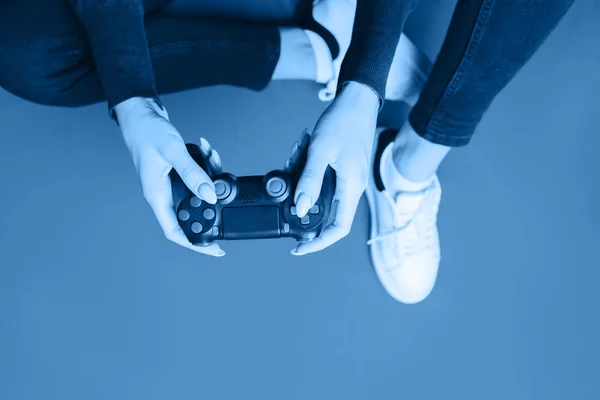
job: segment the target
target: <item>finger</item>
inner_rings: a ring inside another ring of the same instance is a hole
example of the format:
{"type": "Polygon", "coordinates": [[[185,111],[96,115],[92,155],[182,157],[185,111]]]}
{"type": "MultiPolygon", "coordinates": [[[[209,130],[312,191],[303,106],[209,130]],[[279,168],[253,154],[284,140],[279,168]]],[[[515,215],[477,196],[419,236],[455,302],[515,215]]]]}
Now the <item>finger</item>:
{"type": "Polygon", "coordinates": [[[215,204],[217,200],[213,182],[207,174],[193,159],[188,152],[184,144],[178,144],[173,146],[169,151],[162,153],[165,158],[175,169],[188,188],[199,198],[211,204],[215,204]]]}
{"type": "Polygon", "coordinates": [[[338,178],[336,186],[336,192],[333,201],[337,203],[333,223],[324,229],[321,235],[310,242],[301,243],[291,253],[295,255],[304,255],[322,250],[330,246],[346,236],[350,233],[355,214],[363,191],[357,186],[338,178]]]}
{"type": "Polygon", "coordinates": [[[309,242],[303,243],[299,243],[297,247],[291,251],[291,254],[298,256],[300,256],[320,251],[326,248],[340,240],[345,237],[345,233],[341,227],[334,225],[330,225],[322,232],[320,236],[316,238],[309,242]]]}
{"type": "Polygon", "coordinates": [[[200,137],[200,142],[199,147],[203,156],[206,158],[209,158],[211,154],[212,148],[212,147],[208,141],[208,140],[203,137],[200,137]]]}
{"type": "Polygon", "coordinates": [[[290,151],[290,158],[285,162],[284,167],[284,171],[288,171],[289,173],[293,169],[297,162],[298,158],[297,153],[299,149],[299,143],[297,140],[293,145],[290,151]]]}
{"type": "Polygon", "coordinates": [[[218,244],[214,243],[206,246],[197,246],[190,243],[182,232],[178,240],[170,240],[181,246],[189,249],[197,253],[215,257],[222,257],[227,254],[220,248],[218,244]]]}
{"type": "Polygon", "coordinates": [[[170,182],[166,174],[159,181],[157,186],[147,191],[151,194],[148,201],[167,239],[184,247],[200,253],[218,257],[224,256],[225,252],[221,250],[217,244],[212,244],[208,246],[195,246],[189,242],[183,231],[179,225],[176,218],[171,192],[170,182]]]}
{"type": "Polygon", "coordinates": [[[304,217],[319,197],[325,172],[330,162],[327,152],[320,151],[312,145],[308,150],[307,160],[296,189],[294,201],[296,206],[297,214],[300,218],[304,217]]]}
{"type": "Polygon", "coordinates": [[[294,169],[300,160],[303,153],[307,152],[308,147],[310,142],[310,135],[307,129],[303,129],[300,140],[294,143],[291,151],[290,158],[285,162],[284,166],[284,170],[290,172],[294,169]]]}
{"type": "Polygon", "coordinates": [[[198,246],[191,244],[181,229],[179,227],[177,232],[171,236],[167,236],[167,239],[181,246],[189,249],[195,252],[215,257],[223,257],[226,253],[220,248],[218,244],[214,243],[206,246],[198,246]]]}
{"type": "Polygon", "coordinates": [[[213,149],[208,140],[203,137],[200,137],[200,143],[199,147],[202,155],[205,160],[207,160],[208,166],[210,170],[210,175],[218,174],[222,172],[222,167],[220,155],[215,149],[213,149]]]}
{"type": "Polygon", "coordinates": [[[311,136],[306,128],[302,131],[300,142],[299,144],[301,149],[307,150],[306,149],[308,148],[310,141],[311,136]]]}
{"type": "Polygon", "coordinates": [[[222,172],[222,166],[220,154],[215,150],[213,149],[211,156],[209,159],[209,163],[212,170],[217,174],[222,172]]]}
{"type": "Polygon", "coordinates": [[[290,158],[293,158],[297,151],[298,151],[299,147],[299,143],[297,140],[293,145],[290,152],[290,158]]]}

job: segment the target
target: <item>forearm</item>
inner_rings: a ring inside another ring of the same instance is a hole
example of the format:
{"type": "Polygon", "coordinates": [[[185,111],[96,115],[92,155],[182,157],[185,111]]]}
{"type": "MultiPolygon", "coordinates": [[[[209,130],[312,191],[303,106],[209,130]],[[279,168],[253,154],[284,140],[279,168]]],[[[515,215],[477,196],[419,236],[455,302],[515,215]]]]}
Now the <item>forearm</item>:
{"type": "Polygon", "coordinates": [[[128,99],[135,97],[157,98],[154,74],[144,28],[144,12],[142,0],[70,0],[71,5],[85,28],[92,50],[96,66],[106,95],[111,116],[114,106],[128,99]]]}
{"type": "Polygon", "coordinates": [[[358,0],[355,20],[351,43],[342,65],[340,73],[338,92],[347,83],[352,81],[360,83],[369,87],[378,94],[381,106],[385,97],[385,87],[396,48],[406,19],[419,0],[358,0]]]}

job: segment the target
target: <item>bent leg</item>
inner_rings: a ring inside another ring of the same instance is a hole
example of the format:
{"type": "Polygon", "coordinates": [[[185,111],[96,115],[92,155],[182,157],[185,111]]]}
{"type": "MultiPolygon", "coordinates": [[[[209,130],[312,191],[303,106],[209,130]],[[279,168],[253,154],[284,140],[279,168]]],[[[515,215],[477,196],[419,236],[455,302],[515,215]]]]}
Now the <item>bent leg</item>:
{"type": "MultiPolygon", "coordinates": [[[[302,50],[307,58],[311,54],[300,40],[294,41],[294,33],[280,33],[279,27],[272,25],[257,25],[249,23],[213,21],[198,17],[169,16],[157,11],[149,14],[146,19],[146,30],[159,93],[171,93],[210,85],[227,84],[258,90],[264,88],[272,78],[280,57],[283,40],[290,45],[285,50],[292,58],[303,58],[294,53],[296,49],[302,50]]],[[[105,95],[94,62],[92,52],[83,28],[68,4],[61,0],[27,0],[2,5],[0,16],[0,35],[8,39],[0,43],[0,85],[10,92],[29,101],[50,105],[76,107],[104,101],[105,95]],[[26,14],[29,18],[25,19],[15,17],[26,14]]],[[[292,79],[314,79],[314,60],[308,58],[307,68],[296,68],[297,74],[283,70],[285,77],[292,79]]],[[[288,62],[292,67],[298,63],[288,62]]]]}
{"type": "Polygon", "coordinates": [[[409,118],[412,127],[423,138],[434,143],[447,146],[464,146],[469,142],[479,122],[496,96],[511,80],[542,44],[567,12],[574,0],[537,0],[533,1],[499,0],[459,0],[455,10],[446,37],[429,78],[409,118]]]}
{"type": "Polygon", "coordinates": [[[100,101],[104,99],[104,93],[94,68],[84,29],[67,2],[60,0],[24,0],[22,1],[3,2],[0,8],[0,35],[3,39],[0,43],[0,85],[8,91],[24,99],[41,104],[65,106],[78,106],[100,101]]]}
{"type": "Polygon", "coordinates": [[[402,174],[409,180],[424,181],[433,175],[451,148],[468,144],[472,137],[478,124],[494,99],[518,72],[543,43],[572,5],[573,0],[555,0],[523,2],[512,0],[459,0],[455,10],[445,40],[429,77],[416,104],[409,115],[409,119],[398,135],[394,152],[394,162],[402,174]]]}
{"type": "Polygon", "coordinates": [[[270,81],[279,59],[281,46],[279,28],[273,25],[258,25],[240,22],[218,21],[202,17],[187,17],[167,15],[159,12],[146,17],[146,32],[155,73],[157,86],[159,93],[171,93],[194,88],[223,84],[232,85],[257,90],[263,89],[270,81]]]}

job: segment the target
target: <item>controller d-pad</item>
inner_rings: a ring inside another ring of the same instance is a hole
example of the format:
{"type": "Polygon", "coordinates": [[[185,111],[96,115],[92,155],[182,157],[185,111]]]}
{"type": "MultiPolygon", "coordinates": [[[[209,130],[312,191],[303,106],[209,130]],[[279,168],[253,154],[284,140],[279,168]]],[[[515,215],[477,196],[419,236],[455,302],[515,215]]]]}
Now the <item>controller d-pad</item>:
{"type": "Polygon", "coordinates": [[[319,213],[320,212],[320,208],[319,205],[315,204],[309,211],[309,214],[315,215],[319,213]]]}
{"type": "Polygon", "coordinates": [[[300,220],[301,224],[306,225],[310,223],[310,217],[307,215],[303,217],[300,220]]]}
{"type": "Polygon", "coordinates": [[[203,212],[203,217],[208,220],[212,220],[215,216],[215,214],[214,210],[210,208],[205,208],[203,212]]]}
{"type": "Polygon", "coordinates": [[[290,209],[290,214],[294,216],[296,216],[297,215],[297,211],[295,206],[291,206],[290,209]]]}

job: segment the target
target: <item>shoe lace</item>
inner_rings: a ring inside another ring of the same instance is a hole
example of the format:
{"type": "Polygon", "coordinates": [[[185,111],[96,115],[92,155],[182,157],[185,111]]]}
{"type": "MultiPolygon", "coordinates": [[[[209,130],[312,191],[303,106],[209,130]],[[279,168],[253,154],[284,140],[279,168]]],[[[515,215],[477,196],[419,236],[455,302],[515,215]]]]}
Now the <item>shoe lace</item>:
{"type": "Polygon", "coordinates": [[[427,197],[433,195],[429,187],[419,192],[411,193],[399,193],[395,198],[386,190],[384,194],[393,217],[392,228],[367,241],[367,246],[391,237],[395,237],[396,247],[400,254],[407,255],[419,253],[431,249],[434,245],[434,228],[436,223],[437,205],[433,211],[428,213],[421,213],[422,206],[426,203],[427,197]],[[405,196],[412,196],[414,201],[419,202],[415,209],[408,209],[402,204],[405,196]],[[416,218],[421,218],[421,221],[417,221],[416,218]]]}

